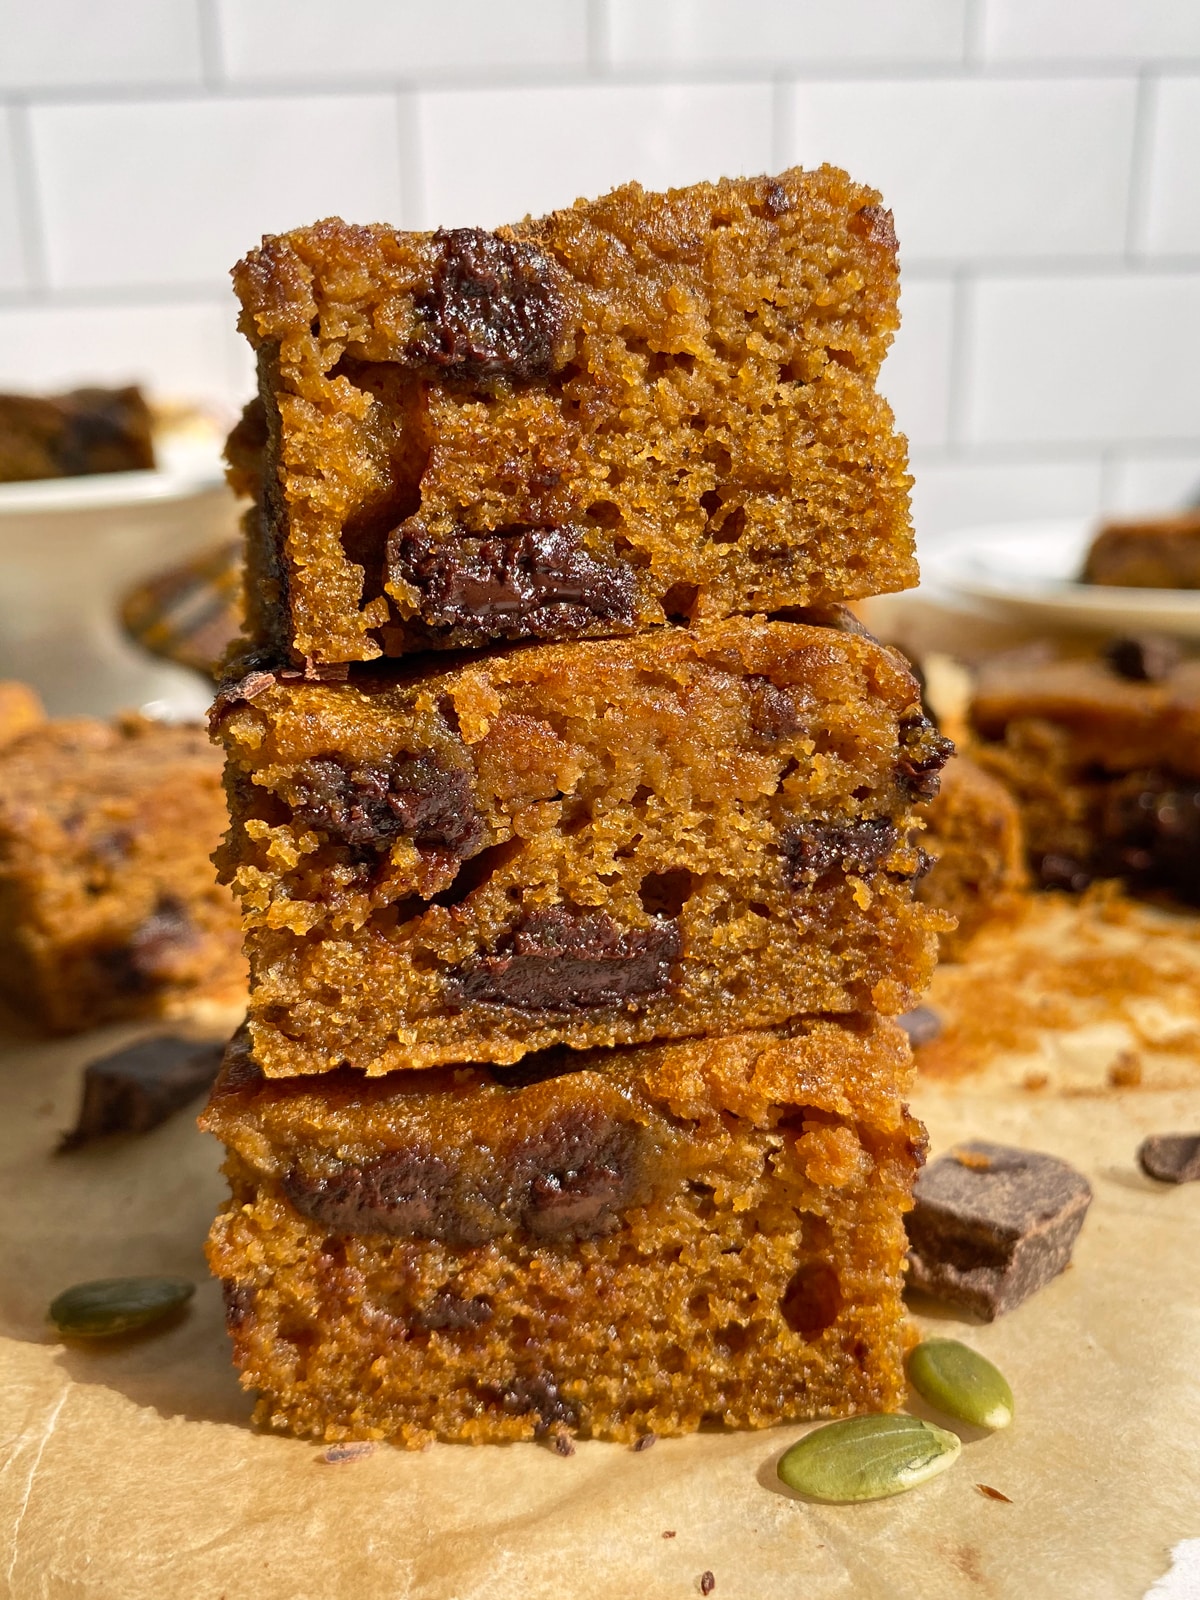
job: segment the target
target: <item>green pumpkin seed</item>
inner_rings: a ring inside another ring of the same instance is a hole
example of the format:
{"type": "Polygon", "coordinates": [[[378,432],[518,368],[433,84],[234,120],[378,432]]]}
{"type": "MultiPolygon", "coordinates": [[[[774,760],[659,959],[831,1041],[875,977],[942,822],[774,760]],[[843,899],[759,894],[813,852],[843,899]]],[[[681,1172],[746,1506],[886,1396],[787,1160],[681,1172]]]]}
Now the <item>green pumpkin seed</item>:
{"type": "Polygon", "coordinates": [[[97,1280],[75,1285],[58,1295],[50,1306],[49,1317],[60,1333],[73,1337],[95,1338],[116,1335],[138,1329],[166,1316],[185,1304],[194,1294],[195,1284],[181,1278],[144,1276],[97,1280]]]}
{"type": "Polygon", "coordinates": [[[778,1463],[778,1476],[790,1488],[810,1498],[833,1504],[872,1500],[902,1493],[950,1468],[962,1448],[957,1436],[932,1424],[907,1415],[857,1416],[817,1429],[789,1449],[778,1463]]]}
{"type": "Polygon", "coordinates": [[[909,1356],[908,1373],[913,1386],[925,1400],[942,1412],[963,1422],[992,1430],[1004,1429],[1013,1421],[1014,1401],[1010,1386],[998,1369],[977,1352],[956,1340],[934,1339],[919,1344],[909,1356]]]}

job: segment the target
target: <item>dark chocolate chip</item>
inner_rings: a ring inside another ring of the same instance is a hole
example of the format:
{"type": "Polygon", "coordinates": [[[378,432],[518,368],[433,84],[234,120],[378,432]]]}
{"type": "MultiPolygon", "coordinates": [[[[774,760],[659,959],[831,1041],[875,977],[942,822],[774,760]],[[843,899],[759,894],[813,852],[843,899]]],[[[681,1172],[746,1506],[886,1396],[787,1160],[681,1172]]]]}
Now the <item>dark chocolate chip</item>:
{"type": "MultiPolygon", "coordinates": [[[[617,1122],[602,1112],[577,1112],[548,1119],[535,1133],[515,1143],[475,1153],[460,1166],[419,1146],[390,1151],[364,1163],[343,1162],[332,1156],[291,1168],[281,1181],[284,1192],[296,1209],[337,1233],[357,1235],[381,1234],[436,1239],[451,1245],[476,1245],[506,1233],[522,1232],[538,1239],[592,1238],[607,1234],[619,1225],[621,1212],[646,1198],[641,1155],[642,1136],[635,1125],[617,1122]]],[[[511,1122],[518,1128],[522,1120],[517,1106],[511,1122]]]]}
{"type": "Polygon", "coordinates": [[[480,1391],[482,1397],[493,1405],[497,1405],[510,1415],[526,1415],[532,1413],[538,1418],[536,1433],[542,1435],[557,1423],[570,1427],[579,1424],[578,1409],[561,1395],[556,1381],[544,1373],[530,1376],[516,1376],[503,1386],[483,1386],[480,1391]]]}
{"type": "Polygon", "coordinates": [[[1131,681],[1158,682],[1167,678],[1180,662],[1182,653],[1177,641],[1164,636],[1150,634],[1141,636],[1118,638],[1109,643],[1104,652],[1106,661],[1117,675],[1131,681]]]}
{"type": "Polygon", "coordinates": [[[621,1211],[633,1203],[640,1183],[639,1136],[632,1125],[613,1122],[602,1114],[573,1114],[555,1121],[517,1149],[513,1159],[514,1172],[527,1195],[519,1220],[530,1235],[546,1238],[589,1238],[604,1235],[619,1226],[621,1211]]]}
{"type": "Polygon", "coordinates": [[[226,1327],[231,1334],[239,1331],[253,1320],[256,1311],[257,1291],[253,1285],[241,1283],[231,1279],[222,1279],[221,1285],[224,1307],[226,1327]]]}
{"type": "Polygon", "coordinates": [[[657,1441],[657,1435],[652,1432],[648,1432],[637,1439],[631,1448],[637,1453],[641,1453],[651,1448],[657,1441]]]}
{"type": "Polygon", "coordinates": [[[898,831],[892,823],[882,818],[867,818],[842,823],[814,821],[792,825],[780,835],[780,848],[785,861],[785,872],[790,886],[795,888],[812,883],[825,874],[835,870],[865,876],[878,872],[898,843],[898,831]]]}
{"type": "Polygon", "coordinates": [[[447,991],[455,1002],[500,1004],[523,1010],[561,1012],[621,1005],[631,1007],[639,1000],[663,994],[671,985],[671,967],[681,954],[682,940],[677,922],[661,918],[642,930],[622,930],[606,912],[577,913],[558,906],[529,915],[516,925],[506,942],[495,954],[481,957],[448,980],[447,991]]]}
{"type": "Polygon", "coordinates": [[[715,1577],[711,1570],[706,1570],[700,1575],[699,1584],[700,1593],[705,1596],[709,1595],[715,1590],[715,1577]]]}
{"type": "Polygon", "coordinates": [[[1092,1197],[1088,1182],[1064,1161],[1049,1155],[975,1140],[932,1163],[916,1179],[913,1210],[908,1217],[910,1284],[986,1321],[1014,1308],[1064,1270],[1092,1197]]]}
{"type": "Polygon", "coordinates": [[[477,228],[440,229],[433,238],[440,251],[429,291],[416,299],[416,309],[425,327],[405,351],[406,362],[439,378],[477,382],[499,378],[522,381],[547,377],[554,369],[555,346],[562,331],[566,310],[552,280],[556,272],[550,260],[528,243],[507,240],[477,228]]]}
{"type": "Polygon", "coordinates": [[[483,827],[467,771],[442,764],[432,755],[399,754],[389,760],[350,765],[345,758],[333,754],[305,760],[295,768],[293,809],[297,822],[338,841],[375,851],[386,849],[399,837],[409,838],[419,847],[445,850],[464,857],[482,841],[483,827]]]}
{"type": "Polygon", "coordinates": [[[793,693],[788,689],[777,686],[767,678],[751,679],[750,716],[751,728],[764,740],[773,743],[795,734],[803,727],[803,720],[793,693]]]}
{"type": "Polygon", "coordinates": [[[569,1457],[575,1455],[575,1446],[569,1435],[564,1432],[556,1432],[553,1437],[553,1446],[557,1454],[563,1457],[569,1457]]]}
{"type": "Polygon", "coordinates": [[[93,959],[104,982],[120,994],[133,995],[150,994],[175,977],[179,957],[195,947],[198,935],[184,904],[172,895],[163,895],[153,913],[136,928],[125,943],[97,951],[93,959]]]}
{"type": "Polygon", "coordinates": [[[932,1041],[940,1036],[943,1030],[942,1018],[928,1006],[921,1005],[900,1016],[896,1019],[900,1027],[905,1031],[913,1048],[917,1048],[932,1041]]]}
{"type": "Polygon", "coordinates": [[[903,787],[915,797],[926,799],[936,796],[940,786],[940,773],[954,752],[954,742],[939,732],[934,723],[926,714],[903,720],[898,729],[901,750],[897,765],[897,776],[903,787]]]}
{"type": "Polygon", "coordinates": [[[282,1178],[283,1191],[296,1209],[337,1233],[361,1235],[376,1233],[439,1239],[454,1245],[482,1244],[496,1232],[490,1206],[458,1178],[448,1162],[417,1146],[389,1152],[361,1164],[330,1159],[311,1168],[295,1164],[282,1178]]]}
{"type": "Polygon", "coordinates": [[[482,644],[495,639],[571,639],[601,624],[620,629],[634,626],[635,583],[632,568],[597,558],[585,548],[582,531],[574,526],[505,530],[486,536],[434,540],[414,521],[402,524],[389,536],[387,562],[390,581],[409,585],[420,593],[420,621],[435,633],[451,630],[463,645],[482,644]]]}
{"type": "Polygon", "coordinates": [[[1148,1176],[1159,1181],[1176,1184],[1200,1181],[1200,1133],[1192,1134],[1166,1134],[1149,1136],[1140,1145],[1137,1154],[1139,1165],[1148,1176]]]}
{"type": "Polygon", "coordinates": [[[263,652],[244,657],[234,664],[227,675],[218,683],[214,702],[209,714],[210,726],[216,727],[224,713],[235,705],[250,702],[273,687],[279,679],[282,670],[276,654],[263,652]]]}
{"type": "Polygon", "coordinates": [[[492,1302],[485,1296],[461,1297],[448,1288],[440,1291],[411,1317],[412,1326],[425,1331],[444,1331],[457,1332],[479,1328],[490,1322],[494,1314],[492,1302]]]}
{"type": "Polygon", "coordinates": [[[109,1134],[147,1132],[211,1087],[222,1061],[222,1044],[166,1035],[140,1041],[89,1063],[85,1069],[80,1106],[75,1127],[63,1136],[59,1149],[67,1152],[109,1134]]]}

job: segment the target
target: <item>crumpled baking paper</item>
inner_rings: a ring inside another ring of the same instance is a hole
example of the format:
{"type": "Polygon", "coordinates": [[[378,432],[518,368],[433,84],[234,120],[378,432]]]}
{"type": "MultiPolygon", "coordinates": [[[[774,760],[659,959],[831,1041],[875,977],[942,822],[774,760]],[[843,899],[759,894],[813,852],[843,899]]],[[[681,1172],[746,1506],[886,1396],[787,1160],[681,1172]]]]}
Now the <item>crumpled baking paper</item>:
{"type": "Polygon", "coordinates": [[[438,1446],[416,1455],[384,1447],[333,1465],[314,1444],[256,1433],[229,1362],[216,1286],[205,1278],[202,1241],[222,1194],[218,1147],[184,1114],[146,1137],[56,1157],[56,1135],[71,1123],[83,1064],[138,1031],[126,1028],[59,1043],[11,1040],[0,1055],[0,1150],[6,1181],[1,1332],[0,1592],[17,1600],[113,1596],[125,1600],[341,1600],[537,1600],[541,1596],[656,1600],[697,1594],[707,1572],[717,1600],[952,1600],[962,1596],[1137,1600],[1170,1568],[1173,1547],[1200,1536],[1200,1185],[1163,1187],[1140,1175],[1133,1153],[1146,1132],[1200,1127],[1200,1088],[1114,1090],[1086,1098],[931,1081],[915,1097],[938,1152],[962,1137],[981,1136],[1057,1152],[1085,1171],[1096,1193],[1069,1271],[1024,1306],[991,1326],[965,1326],[928,1301],[913,1309],[922,1330],[966,1338],[1006,1372],[1016,1396],[1017,1420],[1005,1434],[969,1438],[953,1470],[901,1498],[845,1508],[805,1504],[778,1485],[774,1464],[802,1427],[663,1440],[643,1452],[589,1442],[564,1459],[544,1445],[438,1446]],[[180,1323],[111,1348],[64,1347],[43,1320],[53,1294],[79,1279],[138,1272],[183,1273],[202,1285],[180,1323]]]}

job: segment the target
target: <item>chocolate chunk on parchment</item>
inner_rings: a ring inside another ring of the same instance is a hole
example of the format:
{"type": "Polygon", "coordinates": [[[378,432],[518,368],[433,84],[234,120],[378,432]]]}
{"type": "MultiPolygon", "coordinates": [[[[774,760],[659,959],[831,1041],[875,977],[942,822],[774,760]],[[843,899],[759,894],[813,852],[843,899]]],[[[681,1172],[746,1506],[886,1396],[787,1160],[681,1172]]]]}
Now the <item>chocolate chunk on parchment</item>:
{"type": "Polygon", "coordinates": [[[432,631],[452,630],[463,645],[531,638],[562,640],[577,637],[600,622],[622,630],[634,626],[634,574],[630,567],[599,559],[585,548],[582,530],[572,526],[507,530],[480,537],[462,536],[454,540],[434,539],[414,519],[397,527],[389,537],[387,559],[389,581],[409,585],[420,594],[420,621],[432,631]]]}
{"type": "Polygon", "coordinates": [[[1140,1145],[1137,1152],[1138,1164],[1148,1176],[1159,1181],[1174,1184],[1200,1181],[1200,1133],[1150,1135],[1140,1145]]]}
{"type": "Polygon", "coordinates": [[[446,850],[461,857],[469,854],[481,841],[483,830],[467,771],[440,763],[433,754],[399,754],[386,761],[350,764],[342,757],[332,754],[308,759],[295,768],[293,814],[300,824],[348,845],[376,850],[386,849],[399,837],[408,837],[419,847],[446,850]]]}
{"type": "Polygon", "coordinates": [[[667,992],[671,982],[671,967],[681,953],[682,939],[677,921],[661,917],[645,929],[622,929],[606,912],[576,913],[559,906],[529,915],[514,928],[505,945],[494,954],[479,958],[449,979],[446,987],[454,1001],[504,1004],[521,1010],[563,1012],[617,1005],[635,1005],[637,1001],[667,992]]]}
{"type": "Polygon", "coordinates": [[[813,821],[797,824],[783,831],[780,837],[780,848],[785,860],[785,872],[790,886],[795,888],[812,883],[832,869],[867,876],[878,871],[897,845],[898,833],[894,824],[883,818],[867,818],[844,822],[813,821]]]}
{"type": "Polygon", "coordinates": [[[137,1134],[147,1132],[211,1087],[221,1063],[223,1044],[167,1035],[146,1039],[89,1063],[84,1073],[80,1106],[75,1126],[60,1140],[59,1151],[70,1151],[109,1134],[137,1134]]]}
{"type": "Polygon", "coordinates": [[[1064,1270],[1092,1197],[1089,1183],[1066,1162],[1047,1154],[974,1140],[931,1163],[916,1179],[913,1210],[908,1217],[910,1284],[988,1322],[1014,1308],[1064,1270]]]}
{"type": "Polygon", "coordinates": [[[943,1030],[943,1022],[938,1013],[928,1006],[920,1005],[897,1017],[897,1022],[907,1035],[910,1043],[914,1049],[931,1042],[940,1036],[943,1030]]]}
{"type": "Polygon", "coordinates": [[[1159,682],[1168,677],[1181,660],[1182,652],[1177,642],[1169,637],[1153,634],[1117,638],[1109,643],[1104,652],[1107,663],[1117,675],[1130,681],[1159,682]]]}
{"type": "Polygon", "coordinates": [[[439,250],[430,290],[416,299],[416,309],[424,328],[405,350],[406,363],[439,378],[478,381],[500,378],[524,382],[547,376],[554,370],[554,351],[564,323],[565,307],[553,281],[556,270],[550,260],[529,243],[506,239],[478,228],[439,229],[433,239],[439,250]]]}

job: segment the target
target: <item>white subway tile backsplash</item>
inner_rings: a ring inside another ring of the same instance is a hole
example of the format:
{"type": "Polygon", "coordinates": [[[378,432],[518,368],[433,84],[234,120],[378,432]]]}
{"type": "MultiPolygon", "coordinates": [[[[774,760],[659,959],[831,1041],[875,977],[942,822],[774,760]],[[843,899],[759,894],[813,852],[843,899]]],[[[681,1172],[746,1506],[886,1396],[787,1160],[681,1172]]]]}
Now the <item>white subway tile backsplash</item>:
{"type": "Polygon", "coordinates": [[[911,448],[934,448],[948,443],[949,425],[955,288],[951,281],[917,281],[903,283],[901,295],[901,327],[882,369],[878,386],[891,402],[899,428],[907,435],[911,448]]]}
{"type": "Polygon", "coordinates": [[[984,0],[983,46],[986,57],[996,60],[1061,60],[1073,64],[1088,60],[1169,59],[1175,57],[1200,57],[1200,9],[1193,0],[984,0]]]}
{"type": "Polygon", "coordinates": [[[918,455],[914,462],[913,514],[919,550],[947,545],[958,532],[995,523],[1092,515],[1101,507],[1101,459],[1058,462],[949,462],[923,463],[918,455]]]}
{"type": "Polygon", "coordinates": [[[654,189],[710,177],[762,172],[771,166],[772,97],[768,84],[647,86],[598,85],[582,87],[430,92],[419,96],[419,134],[425,181],[421,226],[501,223],[569,204],[581,194],[594,195],[633,178],[654,189]]]}
{"type": "Polygon", "coordinates": [[[726,0],[609,0],[608,53],[613,64],[690,65],[762,64],[775,67],[846,61],[957,62],[963,58],[966,0],[839,0],[835,5],[826,0],[726,0]]]}
{"type": "Polygon", "coordinates": [[[1123,454],[1114,465],[1107,497],[1108,510],[1131,514],[1168,512],[1200,504],[1200,446],[1188,452],[1164,454],[1123,454]]]}
{"type": "Polygon", "coordinates": [[[582,67],[587,53],[586,0],[410,0],[289,0],[217,0],[225,71],[231,81],[344,80],[355,77],[410,79],[424,72],[486,72],[492,69],[582,67]]]}
{"type": "Polygon", "coordinates": [[[1015,443],[1133,441],[1200,438],[1200,275],[1148,274],[1122,277],[985,280],[976,286],[969,361],[971,388],[967,410],[968,435],[973,441],[1015,443]]]}
{"type": "Polygon", "coordinates": [[[15,144],[12,114],[0,109],[0,289],[9,290],[24,287],[27,282],[27,251],[19,197],[15,144]]]}
{"type": "Polygon", "coordinates": [[[80,86],[197,84],[201,81],[200,0],[34,0],[0,0],[0,89],[25,91],[80,86]]]}
{"type": "Polygon", "coordinates": [[[1200,254],[1200,75],[1194,77],[1164,78],[1154,85],[1149,177],[1140,244],[1149,252],[1200,254]]]}
{"type": "Polygon", "coordinates": [[[927,79],[919,81],[802,83],[795,85],[790,157],[806,166],[829,160],[880,189],[895,215],[903,260],[973,260],[1109,254],[1123,249],[1132,154],[1136,87],[1133,79],[1040,81],[927,79]]]}
{"type": "Polygon", "coordinates": [[[389,95],[223,99],[34,108],[31,121],[51,283],[67,287],[217,283],[261,235],[339,213],[357,221],[398,220],[400,212],[399,137],[395,100],[389,95]]]}
{"type": "Polygon", "coordinates": [[[199,303],[147,306],[57,307],[42,306],[0,309],[0,387],[30,392],[49,391],[94,382],[105,384],[143,382],[159,397],[210,400],[234,414],[254,388],[248,345],[234,332],[235,308],[231,294],[225,299],[199,303]]]}

